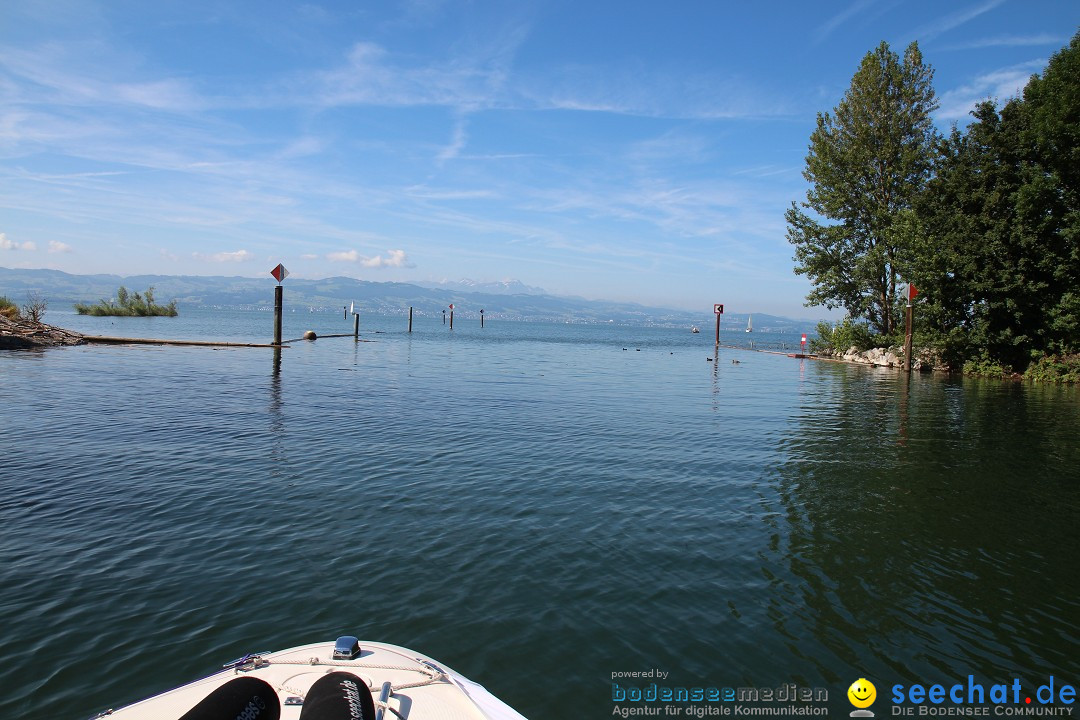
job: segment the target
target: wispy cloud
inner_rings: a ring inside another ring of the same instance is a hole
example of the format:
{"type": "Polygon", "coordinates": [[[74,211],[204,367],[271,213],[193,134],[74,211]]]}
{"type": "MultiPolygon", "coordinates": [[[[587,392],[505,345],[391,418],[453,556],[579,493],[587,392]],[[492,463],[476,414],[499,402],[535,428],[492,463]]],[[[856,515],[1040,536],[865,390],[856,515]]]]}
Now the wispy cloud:
{"type": "Polygon", "coordinates": [[[914,33],[916,38],[921,41],[930,40],[961,26],[1003,4],[1006,0],[988,0],[986,1],[954,12],[944,16],[920,28],[914,33]]]}
{"type": "Polygon", "coordinates": [[[408,260],[405,251],[398,249],[387,250],[386,256],[377,255],[372,257],[363,256],[356,250],[343,251],[330,253],[326,256],[330,260],[338,262],[351,262],[358,263],[367,268],[410,267],[415,267],[408,260]]]}
{"type": "Polygon", "coordinates": [[[48,243],[48,252],[51,254],[57,254],[72,253],[73,249],[71,246],[63,242],[53,240],[48,243]]]}
{"type": "Polygon", "coordinates": [[[542,76],[518,78],[515,86],[524,108],[540,110],[567,110],[643,117],[688,120],[715,120],[766,117],[789,114],[792,110],[791,100],[738,71],[696,71],[674,64],[662,65],[626,62],[616,65],[591,64],[587,65],[570,64],[546,70],[542,76]]]}
{"type": "Polygon", "coordinates": [[[781,95],[769,91],[735,73],[720,74],[687,72],[685,67],[568,64],[545,68],[542,74],[513,68],[513,54],[528,32],[523,28],[512,28],[500,42],[474,49],[471,53],[423,63],[396,54],[373,42],[355,43],[340,67],[295,78],[277,94],[280,103],[328,108],[361,105],[380,107],[446,107],[461,113],[450,142],[436,157],[440,162],[458,156],[467,140],[464,117],[486,109],[563,110],[684,119],[723,119],[782,115],[790,112],[790,103],[781,95]]]}
{"type": "Polygon", "coordinates": [[[321,154],[326,148],[328,143],[325,139],[309,136],[304,136],[293,141],[278,154],[281,159],[287,159],[311,156],[321,154]]]}
{"type": "Polygon", "coordinates": [[[1065,45],[1068,41],[1068,37],[1047,33],[1035,35],[1002,35],[977,39],[962,43],[953,44],[940,49],[943,51],[981,49],[999,47],[1059,46],[1065,45]]]}
{"type": "MultiPolygon", "coordinates": [[[[392,56],[385,48],[371,42],[361,42],[353,46],[343,66],[317,74],[314,79],[315,103],[322,106],[371,105],[387,107],[402,107],[426,105],[471,108],[489,107],[495,104],[501,82],[505,75],[505,67],[463,58],[448,62],[413,65],[392,56]]],[[[312,78],[302,78],[298,82],[304,86],[312,82],[312,78]]]]}
{"type": "Polygon", "coordinates": [[[453,130],[453,134],[451,142],[439,152],[437,158],[440,163],[458,157],[467,142],[467,138],[465,124],[465,118],[459,117],[456,122],[453,130]]]}
{"type": "Polygon", "coordinates": [[[857,0],[846,8],[833,16],[814,31],[814,40],[815,44],[819,44],[825,40],[839,27],[849,20],[875,5],[875,0],[857,0]]]}
{"type": "Polygon", "coordinates": [[[7,238],[6,233],[0,233],[0,250],[9,250],[36,251],[36,244],[30,240],[22,243],[18,243],[7,238]]]}
{"type": "Polygon", "coordinates": [[[90,60],[106,50],[97,43],[80,44],[52,44],[29,49],[8,48],[0,59],[0,65],[17,77],[30,82],[21,84],[20,93],[22,99],[37,99],[72,105],[96,104],[137,106],[157,110],[188,112],[206,105],[187,80],[175,78],[104,80],[113,72],[95,72],[98,63],[90,60]]]}
{"type": "Polygon", "coordinates": [[[1005,68],[978,76],[969,83],[945,92],[940,97],[940,107],[935,116],[941,120],[953,121],[965,119],[978,103],[987,99],[1002,102],[1021,95],[1032,74],[1046,66],[1043,59],[1005,68]]]}
{"type": "Polygon", "coordinates": [[[225,251],[207,255],[200,253],[193,253],[192,256],[199,260],[221,263],[247,262],[256,259],[256,255],[248,250],[229,251],[225,251]]]}

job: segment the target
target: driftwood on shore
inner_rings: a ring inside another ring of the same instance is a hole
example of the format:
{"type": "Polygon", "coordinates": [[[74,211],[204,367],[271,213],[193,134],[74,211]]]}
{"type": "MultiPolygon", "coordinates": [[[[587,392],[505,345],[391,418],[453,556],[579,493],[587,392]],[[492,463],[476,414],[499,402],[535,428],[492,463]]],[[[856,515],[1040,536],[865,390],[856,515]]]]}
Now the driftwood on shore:
{"type": "Polygon", "coordinates": [[[26,319],[12,319],[0,314],[0,349],[24,349],[28,348],[83,344],[85,340],[82,334],[38,322],[34,322],[26,319]]]}

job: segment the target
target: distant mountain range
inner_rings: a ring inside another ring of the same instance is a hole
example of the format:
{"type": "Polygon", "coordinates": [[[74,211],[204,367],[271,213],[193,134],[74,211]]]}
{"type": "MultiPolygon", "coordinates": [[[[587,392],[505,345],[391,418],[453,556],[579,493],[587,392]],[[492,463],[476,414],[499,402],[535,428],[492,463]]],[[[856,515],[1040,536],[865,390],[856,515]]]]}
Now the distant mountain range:
{"type": "MultiPolygon", "coordinates": [[[[513,281],[487,283],[467,280],[439,283],[372,282],[343,277],[314,280],[291,277],[285,280],[284,305],[296,308],[337,309],[354,302],[363,313],[398,314],[413,306],[417,315],[438,315],[452,303],[461,317],[477,317],[481,308],[489,318],[568,322],[610,322],[665,325],[698,325],[704,333],[712,326],[713,316],[707,309],[698,313],[619,302],[548,295],[544,290],[513,281]]],[[[273,302],[273,280],[247,277],[145,275],[76,275],[54,270],[0,269],[0,294],[21,305],[28,293],[39,293],[53,307],[114,297],[119,286],[141,293],[152,286],[158,302],[177,300],[182,314],[184,306],[269,307],[273,302]]],[[[753,322],[757,331],[813,328],[811,322],[755,313],[753,322]]],[[[746,314],[725,314],[724,324],[746,325],[746,314]]]]}

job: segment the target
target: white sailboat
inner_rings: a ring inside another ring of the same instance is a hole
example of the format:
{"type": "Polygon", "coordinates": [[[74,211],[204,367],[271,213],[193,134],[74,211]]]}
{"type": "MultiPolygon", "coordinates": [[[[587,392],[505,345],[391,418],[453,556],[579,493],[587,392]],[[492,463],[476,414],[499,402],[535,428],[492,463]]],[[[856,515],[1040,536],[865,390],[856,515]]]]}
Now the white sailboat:
{"type": "Polygon", "coordinates": [[[747,333],[751,333],[753,332],[752,323],[752,315],[748,316],[748,322],[747,327],[745,331],[747,333]]]}

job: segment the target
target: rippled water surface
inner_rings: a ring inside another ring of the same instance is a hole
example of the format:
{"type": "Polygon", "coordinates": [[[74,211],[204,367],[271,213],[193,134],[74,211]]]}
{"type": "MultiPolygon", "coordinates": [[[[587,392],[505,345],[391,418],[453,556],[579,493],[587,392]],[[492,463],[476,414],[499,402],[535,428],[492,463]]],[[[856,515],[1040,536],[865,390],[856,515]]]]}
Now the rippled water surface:
{"type": "MultiPolygon", "coordinates": [[[[1075,389],[951,380],[722,348],[716,364],[710,334],[665,329],[460,321],[452,334],[437,319],[419,318],[410,336],[402,319],[364,318],[361,344],[345,337],[293,344],[276,368],[270,349],[96,346],[0,353],[0,629],[0,673],[6,718],[83,718],[192,679],[234,656],[353,634],[425,651],[485,685],[532,719],[611,717],[611,673],[660,667],[674,685],[775,687],[787,682],[829,688],[835,715],[848,714],[844,691],[858,677],[924,684],[974,676],[1001,683],[1015,675],[1034,686],[1050,675],[1080,681],[1080,397],[1075,389]]],[[[107,335],[267,340],[270,314],[198,311],[174,320],[49,317],[60,325],[107,335]]],[[[351,331],[340,315],[286,315],[285,336],[351,331]]]]}

